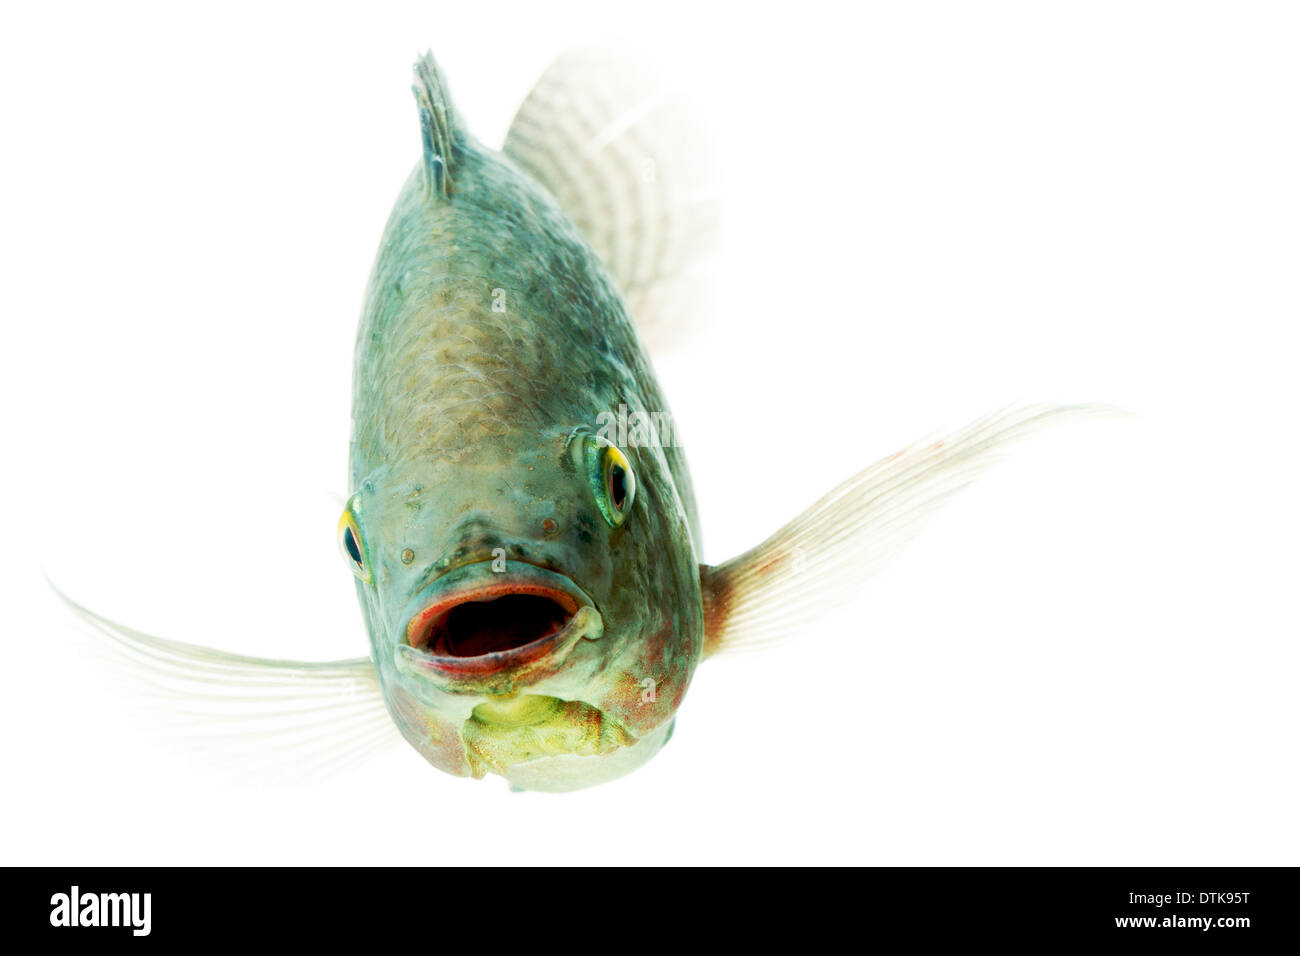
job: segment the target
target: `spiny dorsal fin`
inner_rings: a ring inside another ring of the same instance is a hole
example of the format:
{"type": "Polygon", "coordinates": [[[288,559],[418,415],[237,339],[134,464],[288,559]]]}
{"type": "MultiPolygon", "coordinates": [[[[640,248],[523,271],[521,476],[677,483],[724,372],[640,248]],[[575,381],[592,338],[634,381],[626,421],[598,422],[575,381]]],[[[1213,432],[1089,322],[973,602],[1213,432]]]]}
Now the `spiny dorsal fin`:
{"type": "Polygon", "coordinates": [[[423,165],[427,195],[447,198],[451,190],[451,177],[458,134],[453,107],[437,65],[429,51],[420,56],[414,66],[415,82],[412,88],[419,108],[423,150],[423,165]]]}

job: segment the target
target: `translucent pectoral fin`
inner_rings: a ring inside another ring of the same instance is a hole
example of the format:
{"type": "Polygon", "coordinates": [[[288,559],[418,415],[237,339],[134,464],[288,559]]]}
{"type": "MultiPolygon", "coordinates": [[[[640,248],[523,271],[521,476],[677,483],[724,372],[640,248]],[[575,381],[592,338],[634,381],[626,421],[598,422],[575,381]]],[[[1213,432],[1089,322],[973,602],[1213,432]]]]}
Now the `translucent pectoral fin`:
{"type": "Polygon", "coordinates": [[[1013,408],[982,418],[944,439],[916,444],[874,465],[837,487],[760,545],[720,565],[701,567],[706,623],[705,654],[764,646],[787,637],[816,616],[853,598],[861,584],[897,554],[920,531],[928,517],[997,460],[1005,446],[1048,425],[1079,418],[1111,416],[1123,413],[1103,406],[1036,406],[1013,408]]]}
{"type": "Polygon", "coordinates": [[[316,663],[250,657],[151,636],[117,623],[79,605],[54,588],[68,607],[94,630],[96,654],[150,724],[165,739],[237,775],[285,781],[317,781],[402,741],[387,712],[374,666],[368,658],[316,663]]]}

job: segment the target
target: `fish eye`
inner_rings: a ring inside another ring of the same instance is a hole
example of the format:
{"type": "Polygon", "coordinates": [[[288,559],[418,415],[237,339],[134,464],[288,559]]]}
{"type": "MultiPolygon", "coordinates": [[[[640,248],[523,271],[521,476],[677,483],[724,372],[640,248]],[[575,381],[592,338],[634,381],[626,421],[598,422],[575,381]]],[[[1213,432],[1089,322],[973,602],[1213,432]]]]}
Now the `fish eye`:
{"type": "Polygon", "coordinates": [[[363,580],[369,581],[369,569],[361,536],[351,505],[348,506],[340,520],[338,530],[340,549],[345,559],[356,575],[363,580]]]}
{"type": "Polygon", "coordinates": [[[622,525],[630,512],[635,497],[636,483],[634,473],[628,458],[615,446],[599,436],[590,436],[587,443],[588,472],[594,495],[604,518],[611,527],[616,528],[622,525]]]}

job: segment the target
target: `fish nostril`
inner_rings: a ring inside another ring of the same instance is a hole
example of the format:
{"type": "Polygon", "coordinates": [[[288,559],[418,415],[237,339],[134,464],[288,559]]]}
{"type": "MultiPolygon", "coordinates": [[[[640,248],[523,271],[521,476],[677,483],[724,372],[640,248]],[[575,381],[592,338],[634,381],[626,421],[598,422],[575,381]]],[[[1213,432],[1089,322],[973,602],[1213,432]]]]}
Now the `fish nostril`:
{"type": "Polygon", "coordinates": [[[452,554],[453,561],[459,561],[463,559],[475,559],[480,556],[492,554],[500,550],[510,551],[510,545],[499,537],[493,536],[489,537],[485,536],[463,541],[452,554]]]}

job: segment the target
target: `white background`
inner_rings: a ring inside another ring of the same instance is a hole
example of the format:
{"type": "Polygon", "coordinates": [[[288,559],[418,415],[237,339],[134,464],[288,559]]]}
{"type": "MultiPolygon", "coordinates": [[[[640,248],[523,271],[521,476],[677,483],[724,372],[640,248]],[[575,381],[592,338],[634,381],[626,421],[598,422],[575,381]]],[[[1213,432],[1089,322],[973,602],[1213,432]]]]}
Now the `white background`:
{"type": "Polygon", "coordinates": [[[697,862],[1296,864],[1298,853],[1296,322],[1300,305],[1300,22],[1289,4],[1023,3],[772,6],[439,3],[384,6],[63,6],[8,12],[0,35],[4,473],[2,862],[54,864],[697,862]],[[840,479],[912,441],[1014,401],[1103,401],[1132,410],[1132,419],[1067,426],[1025,444],[938,517],[919,541],[849,607],[773,653],[703,664],[665,752],[631,777],[576,795],[509,794],[503,782],[451,779],[402,748],[310,789],[236,783],[160,747],[84,657],[81,632],[48,592],[41,569],[82,602],[153,634],[271,656],[329,659],[365,653],[365,634],[333,531],[345,482],[351,347],[365,281],[389,206],[420,148],[408,70],[417,50],[433,47],[464,118],[483,141],[498,145],[515,108],[548,61],[575,42],[632,41],[694,97],[726,175],[728,214],[716,321],[661,366],[695,472],[710,562],[749,547],[840,479]]]}

